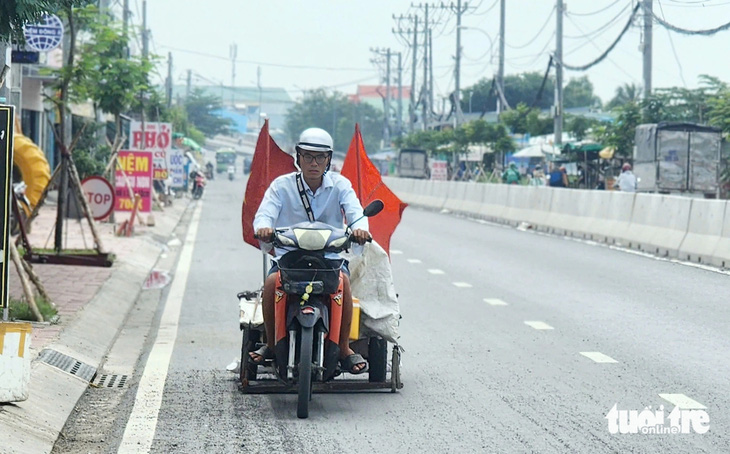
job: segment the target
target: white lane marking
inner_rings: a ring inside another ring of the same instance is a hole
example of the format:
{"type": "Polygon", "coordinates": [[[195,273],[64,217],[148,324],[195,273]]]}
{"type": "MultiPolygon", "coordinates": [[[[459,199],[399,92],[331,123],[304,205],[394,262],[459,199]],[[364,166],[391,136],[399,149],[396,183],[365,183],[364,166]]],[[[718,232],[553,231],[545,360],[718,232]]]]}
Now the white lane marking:
{"type": "Polygon", "coordinates": [[[464,282],[453,282],[453,285],[457,287],[464,288],[468,288],[472,287],[472,285],[468,283],[464,282]]]}
{"type": "Polygon", "coordinates": [[[150,451],[154,436],[168,370],[176,339],[181,308],[192,259],[195,240],[201,215],[202,203],[197,203],[180,256],[177,269],[166,300],[156,339],[148,358],[139,384],[133,408],[126,426],[118,453],[146,453],[150,451]]]}
{"type": "Polygon", "coordinates": [[[616,360],[602,353],[598,352],[578,352],[582,355],[592,360],[597,363],[619,363],[616,360]]]}
{"type": "Polygon", "coordinates": [[[435,275],[441,275],[445,274],[445,272],[439,269],[428,269],[428,272],[435,275]]]}
{"type": "Polygon", "coordinates": [[[694,400],[683,394],[658,394],[661,398],[668,401],[681,409],[693,410],[694,409],[706,409],[707,407],[694,400]]]}
{"type": "Polygon", "coordinates": [[[403,252],[399,250],[391,249],[390,252],[390,254],[395,255],[399,255],[403,254],[403,252]]]}
{"type": "Polygon", "coordinates": [[[525,321],[524,323],[529,326],[535,329],[540,330],[551,330],[555,329],[551,326],[541,321],[525,321]]]}
{"type": "Polygon", "coordinates": [[[490,298],[484,298],[483,301],[493,306],[505,306],[509,304],[500,299],[490,298]]]}
{"type": "Polygon", "coordinates": [[[422,263],[422,261],[418,259],[407,259],[408,262],[414,264],[418,264],[422,263]]]}

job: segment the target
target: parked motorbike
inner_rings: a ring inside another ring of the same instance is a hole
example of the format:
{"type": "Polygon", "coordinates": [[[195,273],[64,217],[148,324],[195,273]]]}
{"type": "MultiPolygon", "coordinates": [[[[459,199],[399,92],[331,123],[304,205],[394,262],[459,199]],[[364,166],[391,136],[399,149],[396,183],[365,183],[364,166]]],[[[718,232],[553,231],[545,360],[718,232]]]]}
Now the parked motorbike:
{"type": "Polygon", "coordinates": [[[193,178],[193,184],[192,193],[193,199],[199,199],[202,197],[206,183],[206,179],[201,173],[197,172],[193,178]]]}
{"type": "MultiPolygon", "coordinates": [[[[303,222],[287,228],[276,229],[271,243],[276,247],[293,249],[278,260],[279,269],[277,277],[275,300],[275,365],[270,360],[265,364],[273,366],[278,379],[288,386],[296,386],[298,394],[297,417],[308,418],[313,382],[327,382],[342,372],[338,367],[340,352],[339,344],[342,313],[343,283],[340,273],[344,260],[329,260],[324,257],[326,252],[338,253],[351,248],[351,227],[357,220],[344,229],[338,229],[320,222],[303,222]]],[[[255,347],[248,336],[255,333],[244,333],[244,346],[242,350],[241,375],[242,383],[246,386],[249,380],[256,380],[257,368],[248,355],[249,348],[255,347]]],[[[384,208],[381,200],[375,200],[365,208],[363,217],[376,215],[384,208]]],[[[385,374],[385,359],[381,367],[385,374]]]]}
{"type": "MultiPolygon", "coordinates": [[[[18,206],[18,212],[22,220],[24,225],[28,228],[27,220],[32,211],[29,199],[27,198],[26,193],[27,186],[25,182],[21,181],[21,182],[13,184],[13,189],[18,206]]],[[[15,210],[10,209],[10,221],[11,235],[16,235],[20,233],[20,226],[15,214],[15,210]]]]}

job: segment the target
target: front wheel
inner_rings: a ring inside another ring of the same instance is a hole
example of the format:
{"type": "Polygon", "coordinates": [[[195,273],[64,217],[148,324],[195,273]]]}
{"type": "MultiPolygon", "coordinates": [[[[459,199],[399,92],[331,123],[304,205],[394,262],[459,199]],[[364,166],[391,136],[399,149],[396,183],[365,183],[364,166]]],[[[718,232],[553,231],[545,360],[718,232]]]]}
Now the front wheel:
{"type": "Polygon", "coordinates": [[[312,360],[313,338],[313,327],[301,327],[301,333],[300,350],[298,372],[298,399],[297,414],[298,418],[307,418],[308,416],[312,382],[312,360]]]}

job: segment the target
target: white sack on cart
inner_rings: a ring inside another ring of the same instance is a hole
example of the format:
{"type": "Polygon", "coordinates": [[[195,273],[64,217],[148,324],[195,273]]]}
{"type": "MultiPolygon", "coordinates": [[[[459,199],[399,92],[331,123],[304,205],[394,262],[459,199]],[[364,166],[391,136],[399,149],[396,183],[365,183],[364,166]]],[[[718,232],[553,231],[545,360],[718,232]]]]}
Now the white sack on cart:
{"type": "Polygon", "coordinates": [[[393,343],[398,343],[399,336],[398,331],[400,316],[399,306],[394,286],[389,258],[385,250],[374,241],[364,246],[362,254],[344,253],[343,257],[349,260],[350,279],[352,295],[360,300],[361,326],[365,327],[365,334],[372,332],[393,343]]]}

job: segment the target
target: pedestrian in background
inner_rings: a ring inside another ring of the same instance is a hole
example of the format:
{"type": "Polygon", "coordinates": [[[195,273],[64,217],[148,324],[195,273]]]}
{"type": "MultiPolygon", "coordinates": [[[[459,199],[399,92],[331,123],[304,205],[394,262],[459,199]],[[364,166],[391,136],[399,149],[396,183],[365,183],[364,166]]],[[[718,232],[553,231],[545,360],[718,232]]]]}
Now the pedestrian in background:
{"type": "Polygon", "coordinates": [[[559,168],[553,167],[553,171],[550,174],[549,183],[550,187],[559,187],[568,188],[568,181],[566,167],[561,165],[559,168]]]}
{"type": "Polygon", "coordinates": [[[515,163],[511,162],[507,170],[503,173],[502,178],[503,182],[507,184],[519,184],[521,177],[520,173],[515,163]]]}
{"type": "Polygon", "coordinates": [[[545,186],[546,182],[545,181],[545,176],[541,166],[539,164],[535,166],[532,176],[529,182],[529,186],[545,186]]]}
{"type": "Polygon", "coordinates": [[[614,186],[619,188],[623,192],[636,192],[636,188],[637,180],[636,176],[633,174],[631,165],[628,163],[624,163],[622,167],[622,172],[619,176],[614,186]]]}

